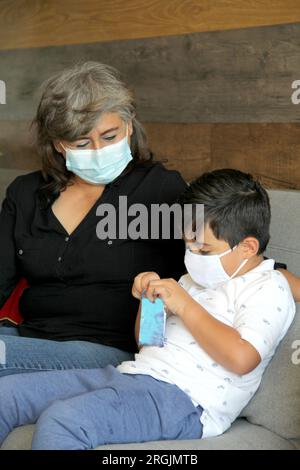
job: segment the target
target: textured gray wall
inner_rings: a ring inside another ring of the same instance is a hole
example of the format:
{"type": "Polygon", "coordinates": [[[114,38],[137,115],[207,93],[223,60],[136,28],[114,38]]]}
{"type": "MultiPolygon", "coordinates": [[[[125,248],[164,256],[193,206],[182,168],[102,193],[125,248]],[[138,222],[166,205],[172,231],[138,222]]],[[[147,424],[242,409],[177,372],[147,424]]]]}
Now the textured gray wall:
{"type": "Polygon", "coordinates": [[[300,106],[293,105],[291,101],[291,84],[296,79],[300,79],[300,23],[296,24],[194,34],[156,38],[107,42],[93,44],[0,51],[0,78],[7,83],[7,104],[0,106],[0,120],[24,120],[31,119],[34,113],[39,95],[38,88],[42,81],[54,73],[79,60],[96,60],[116,66],[123,74],[124,79],[131,85],[136,95],[140,119],[144,121],[197,123],[214,122],[300,122],[300,106]]]}

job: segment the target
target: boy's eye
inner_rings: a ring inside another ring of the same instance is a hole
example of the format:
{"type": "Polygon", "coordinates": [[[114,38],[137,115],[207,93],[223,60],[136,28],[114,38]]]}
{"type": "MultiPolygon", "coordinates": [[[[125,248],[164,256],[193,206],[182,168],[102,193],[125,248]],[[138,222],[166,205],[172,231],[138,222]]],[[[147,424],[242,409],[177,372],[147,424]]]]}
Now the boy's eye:
{"type": "Polygon", "coordinates": [[[204,255],[204,256],[209,254],[211,252],[207,251],[201,250],[198,252],[202,255],[204,255]]]}

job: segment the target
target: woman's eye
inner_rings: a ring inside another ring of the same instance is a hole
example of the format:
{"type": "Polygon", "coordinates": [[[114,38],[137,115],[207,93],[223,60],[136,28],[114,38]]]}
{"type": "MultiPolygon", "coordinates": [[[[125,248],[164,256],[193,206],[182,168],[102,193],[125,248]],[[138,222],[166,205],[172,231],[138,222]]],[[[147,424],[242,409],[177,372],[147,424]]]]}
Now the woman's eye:
{"type": "Polygon", "coordinates": [[[114,139],[115,139],[116,135],[112,136],[110,136],[104,137],[104,140],[109,141],[110,141],[114,139]]]}
{"type": "Polygon", "coordinates": [[[88,144],[88,142],[84,142],[86,143],[81,143],[76,145],[77,148],[83,148],[87,146],[88,144]]]}

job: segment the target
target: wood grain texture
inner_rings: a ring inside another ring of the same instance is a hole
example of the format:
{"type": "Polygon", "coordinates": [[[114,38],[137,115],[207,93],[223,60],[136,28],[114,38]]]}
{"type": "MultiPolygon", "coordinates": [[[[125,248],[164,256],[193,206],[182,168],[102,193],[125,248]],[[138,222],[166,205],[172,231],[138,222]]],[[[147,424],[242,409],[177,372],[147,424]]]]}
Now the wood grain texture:
{"type": "Polygon", "coordinates": [[[300,78],[300,23],[294,24],[231,31],[227,31],[158,38],[122,41],[73,46],[67,46],[6,51],[0,51],[0,78],[5,81],[7,93],[7,105],[0,105],[0,119],[28,120],[33,117],[39,98],[39,86],[43,80],[78,61],[93,60],[100,61],[117,67],[121,72],[124,79],[131,87],[135,93],[139,118],[143,121],[158,122],[207,123],[216,122],[300,122],[300,105],[294,105],[291,100],[292,90],[291,85],[293,81],[300,78]]]}
{"type": "Polygon", "coordinates": [[[290,23],[300,21],[300,2],[296,0],[224,0],[218,1],[200,0],[76,0],[1,0],[0,7],[0,49],[39,47],[54,45],[75,44],[138,38],[174,35],[197,32],[243,28],[265,25],[290,23]]]}
{"type": "Polygon", "coordinates": [[[12,169],[17,168],[23,170],[34,170],[41,167],[41,163],[34,146],[35,139],[33,134],[30,129],[30,122],[26,121],[6,121],[0,120],[0,168],[12,169]]]}
{"type": "MultiPolygon", "coordinates": [[[[161,123],[145,122],[144,126],[148,134],[150,145],[157,160],[163,161],[167,168],[179,170],[187,181],[190,181],[205,171],[209,171],[213,169],[230,167],[253,173],[269,188],[281,188],[300,189],[300,126],[296,124],[203,124],[161,123]]],[[[40,168],[40,160],[33,146],[33,136],[29,133],[29,122],[0,121],[0,173],[2,168],[10,169],[15,168],[33,170],[40,168]]]]}
{"type": "Polygon", "coordinates": [[[238,169],[254,174],[269,188],[283,188],[300,189],[300,126],[296,124],[215,124],[212,128],[212,133],[211,137],[212,141],[211,164],[211,169],[229,167],[238,169]]]}
{"type": "Polygon", "coordinates": [[[192,180],[195,176],[209,170],[211,159],[211,124],[183,124],[177,123],[173,124],[165,123],[145,123],[144,126],[147,132],[150,144],[156,159],[163,161],[166,167],[170,169],[179,170],[186,180],[192,180]]]}

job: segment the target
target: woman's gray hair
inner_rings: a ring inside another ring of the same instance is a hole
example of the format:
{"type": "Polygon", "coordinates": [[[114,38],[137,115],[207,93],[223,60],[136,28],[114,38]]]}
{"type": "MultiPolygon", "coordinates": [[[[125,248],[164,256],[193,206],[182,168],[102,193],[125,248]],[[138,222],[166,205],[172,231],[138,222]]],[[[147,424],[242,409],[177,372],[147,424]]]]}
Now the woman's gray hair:
{"type": "Polygon", "coordinates": [[[132,120],[133,132],[131,139],[131,149],[134,163],[143,162],[148,162],[152,160],[152,154],[148,146],[145,131],[136,118],[136,110],[133,95],[127,86],[121,81],[119,73],[115,68],[98,62],[89,61],[77,64],[56,74],[50,78],[42,85],[43,93],[38,107],[36,116],[33,122],[37,130],[37,146],[42,159],[42,173],[47,184],[43,188],[48,200],[51,195],[58,195],[71,181],[72,173],[67,170],[63,156],[56,150],[53,144],[54,140],[66,140],[71,142],[88,133],[93,129],[96,123],[103,113],[116,112],[126,123],[132,120]]]}

